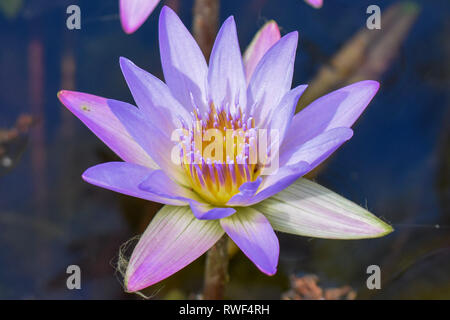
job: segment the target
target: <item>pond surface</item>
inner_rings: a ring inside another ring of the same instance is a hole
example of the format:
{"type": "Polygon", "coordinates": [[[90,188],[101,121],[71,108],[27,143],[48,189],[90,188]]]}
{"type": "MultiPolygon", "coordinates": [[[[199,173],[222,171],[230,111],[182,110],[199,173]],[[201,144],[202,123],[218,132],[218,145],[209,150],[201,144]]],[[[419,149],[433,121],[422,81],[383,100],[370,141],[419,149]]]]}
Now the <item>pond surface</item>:
{"type": "MultiPolygon", "coordinates": [[[[12,128],[20,114],[31,114],[35,120],[28,134],[22,134],[6,147],[8,161],[0,163],[0,299],[134,299],[139,297],[124,293],[114,267],[120,245],[143,231],[160,205],[127,197],[89,185],[81,180],[81,172],[93,165],[118,158],[59,103],[56,94],[62,87],[134,103],[119,69],[119,57],[124,56],[162,79],[157,40],[157,20],[161,4],[138,32],[128,37],[121,31],[116,0],[78,1],[33,0],[25,2],[14,19],[0,13],[0,128],[12,128]],[[77,2],[82,11],[82,30],[70,31],[65,27],[66,7],[77,2]],[[67,290],[66,285],[66,268],[74,263],[82,269],[82,290],[67,290]]],[[[396,231],[385,238],[356,241],[341,241],[305,238],[279,234],[281,250],[279,272],[273,277],[264,276],[240,251],[234,254],[230,263],[230,280],[226,294],[228,298],[263,298],[278,299],[288,290],[290,275],[316,274],[323,286],[334,287],[349,285],[356,290],[358,298],[450,298],[450,42],[450,2],[445,0],[417,1],[422,10],[388,69],[380,75],[381,89],[355,126],[353,138],[331,157],[314,177],[318,182],[367,208],[393,225],[396,231]],[[382,290],[366,289],[366,268],[374,263],[382,269],[382,290]]],[[[310,82],[317,72],[366,22],[368,5],[378,3],[383,11],[396,1],[362,1],[326,0],[322,10],[313,9],[300,0],[222,0],[221,23],[232,13],[237,22],[241,48],[245,47],[265,20],[276,19],[284,33],[298,29],[300,42],[295,68],[294,85],[310,82]]],[[[168,279],[145,291],[157,299],[193,297],[201,291],[204,266],[204,257],[168,279]]],[[[166,1],[178,11],[184,22],[190,25],[193,0],[166,1]]]]}

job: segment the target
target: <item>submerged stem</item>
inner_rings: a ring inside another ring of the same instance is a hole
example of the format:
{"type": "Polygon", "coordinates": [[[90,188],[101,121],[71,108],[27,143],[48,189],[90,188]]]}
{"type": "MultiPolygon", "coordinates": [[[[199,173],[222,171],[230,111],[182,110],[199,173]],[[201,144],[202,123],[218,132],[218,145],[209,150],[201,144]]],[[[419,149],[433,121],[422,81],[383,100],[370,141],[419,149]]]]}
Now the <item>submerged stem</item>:
{"type": "Polygon", "coordinates": [[[216,300],[223,299],[225,287],[228,277],[228,238],[225,234],[207,253],[204,283],[203,299],[208,300],[216,300]]]}

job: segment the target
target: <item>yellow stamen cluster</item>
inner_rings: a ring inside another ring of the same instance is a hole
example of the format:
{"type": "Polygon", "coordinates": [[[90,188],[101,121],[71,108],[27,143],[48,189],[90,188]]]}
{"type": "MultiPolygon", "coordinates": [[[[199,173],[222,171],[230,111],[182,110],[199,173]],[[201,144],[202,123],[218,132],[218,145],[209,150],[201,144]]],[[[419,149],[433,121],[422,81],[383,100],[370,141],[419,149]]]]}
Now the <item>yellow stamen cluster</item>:
{"type": "Polygon", "coordinates": [[[185,128],[181,154],[181,164],[187,175],[193,189],[207,202],[216,205],[225,205],[230,198],[239,192],[239,188],[243,183],[255,180],[259,175],[256,153],[256,131],[254,119],[245,115],[240,108],[236,108],[235,112],[230,112],[224,109],[218,110],[212,103],[209,112],[202,117],[198,109],[193,114],[193,124],[190,129],[185,128]]]}

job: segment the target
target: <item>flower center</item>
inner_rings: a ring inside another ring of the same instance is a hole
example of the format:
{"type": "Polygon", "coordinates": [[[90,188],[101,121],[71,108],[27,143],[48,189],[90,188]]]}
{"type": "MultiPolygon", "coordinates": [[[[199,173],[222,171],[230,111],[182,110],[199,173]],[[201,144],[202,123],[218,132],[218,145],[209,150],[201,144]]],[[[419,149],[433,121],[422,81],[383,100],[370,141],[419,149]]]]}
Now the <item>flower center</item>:
{"type": "Polygon", "coordinates": [[[256,154],[257,131],[254,119],[245,115],[239,107],[230,111],[223,109],[218,109],[211,103],[209,111],[202,116],[198,109],[192,113],[193,119],[191,129],[184,128],[181,146],[181,164],[193,188],[203,199],[212,204],[219,205],[225,205],[231,197],[239,192],[239,188],[243,183],[255,180],[260,174],[256,154]]]}

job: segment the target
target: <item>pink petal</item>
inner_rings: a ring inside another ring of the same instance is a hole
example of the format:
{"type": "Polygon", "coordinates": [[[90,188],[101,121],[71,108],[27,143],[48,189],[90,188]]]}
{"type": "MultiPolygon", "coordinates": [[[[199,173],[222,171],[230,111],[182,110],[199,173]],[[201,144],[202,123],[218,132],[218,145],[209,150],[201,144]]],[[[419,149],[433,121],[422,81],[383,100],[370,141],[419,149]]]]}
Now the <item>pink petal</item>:
{"type": "Polygon", "coordinates": [[[58,93],[58,97],[63,104],[76,116],[99,138],[112,150],[121,158],[125,161],[157,169],[158,167],[152,159],[136,141],[132,137],[125,127],[110,108],[109,102],[113,101],[125,109],[136,109],[135,107],[126,103],[108,99],[84,93],[63,90],[58,93]]]}
{"type": "Polygon", "coordinates": [[[217,220],[200,220],[196,219],[188,207],[180,207],[164,206],[155,216],[140,239],[133,252],[127,268],[125,279],[125,284],[128,291],[134,292],[152,285],[170,276],[186,266],[198,258],[219,240],[224,233],[217,220]]]}
{"type": "Polygon", "coordinates": [[[245,72],[247,83],[249,83],[255,69],[257,65],[267,51],[281,38],[280,31],[276,22],[272,20],[268,22],[259,30],[246,50],[243,57],[245,72]]]}
{"type": "Polygon", "coordinates": [[[134,32],[142,25],[158,4],[161,0],[120,0],[120,17],[122,26],[124,30],[128,35],[134,32]]]}
{"type": "Polygon", "coordinates": [[[321,8],[323,4],[323,0],[305,0],[306,2],[315,8],[321,8]]]}
{"type": "Polygon", "coordinates": [[[273,108],[277,106],[285,95],[291,89],[298,37],[298,32],[291,32],[283,37],[274,45],[270,48],[260,61],[255,69],[247,90],[247,95],[248,105],[251,109],[250,114],[255,118],[256,126],[263,127],[267,120],[273,108]]]}

